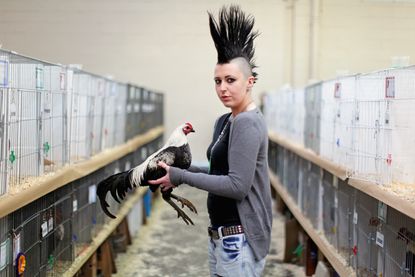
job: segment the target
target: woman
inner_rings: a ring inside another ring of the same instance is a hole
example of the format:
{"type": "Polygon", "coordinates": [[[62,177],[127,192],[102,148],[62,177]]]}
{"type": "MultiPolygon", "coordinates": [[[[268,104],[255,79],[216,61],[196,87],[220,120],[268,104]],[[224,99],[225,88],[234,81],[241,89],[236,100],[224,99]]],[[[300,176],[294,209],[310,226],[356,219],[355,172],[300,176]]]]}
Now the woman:
{"type": "Polygon", "coordinates": [[[168,172],[165,176],[149,183],[160,186],[164,191],[184,183],[209,192],[207,203],[211,226],[207,229],[210,236],[209,251],[209,260],[211,276],[260,276],[264,268],[266,256],[269,250],[272,219],[271,198],[267,158],[268,145],[267,130],[263,116],[252,100],[251,91],[256,79],[253,60],[254,53],[253,42],[258,33],[253,31],[254,20],[252,16],[246,16],[236,5],[220,10],[218,21],[209,13],[210,30],[218,53],[218,59],[214,73],[215,88],[220,101],[232,111],[223,115],[216,121],[212,144],[208,147],[207,154],[210,166],[207,171],[193,166],[188,170],[171,167],[162,162],[158,164],[168,172]]]}

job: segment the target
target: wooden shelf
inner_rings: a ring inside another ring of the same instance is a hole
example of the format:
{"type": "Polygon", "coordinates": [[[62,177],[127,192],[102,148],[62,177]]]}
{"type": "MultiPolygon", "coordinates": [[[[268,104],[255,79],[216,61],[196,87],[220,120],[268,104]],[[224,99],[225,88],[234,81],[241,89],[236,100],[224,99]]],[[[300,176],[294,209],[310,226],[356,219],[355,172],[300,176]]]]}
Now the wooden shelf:
{"type": "Polygon", "coordinates": [[[347,179],[347,170],[339,165],[334,164],[328,160],[323,158],[310,149],[306,148],[299,144],[294,143],[283,137],[274,132],[269,132],[269,136],[270,140],[297,154],[297,155],[318,165],[339,178],[343,180],[347,179]]]}
{"type": "Polygon", "coordinates": [[[97,250],[102,243],[106,240],[122,221],[128,214],[135,204],[147,191],[149,187],[143,187],[135,190],[134,194],[130,195],[128,199],[122,206],[116,215],[116,219],[112,219],[108,224],[104,225],[102,229],[92,241],[90,245],[84,250],[80,256],[76,257],[72,263],[70,268],[61,276],[66,277],[71,277],[75,275],[88,260],[97,250]]]}
{"type": "MultiPolygon", "coordinates": [[[[311,150],[304,147],[302,145],[296,144],[273,132],[269,132],[269,139],[274,142],[295,153],[308,161],[312,162],[336,176],[342,180],[346,180],[349,185],[369,195],[402,213],[414,219],[415,219],[415,204],[389,190],[388,187],[382,186],[371,182],[348,178],[346,170],[330,161],[321,157],[311,150]]],[[[415,183],[414,188],[415,190],[415,183]]]]}
{"type": "Polygon", "coordinates": [[[164,130],[163,126],[159,126],[146,132],[145,134],[137,136],[122,145],[111,148],[91,157],[90,159],[77,163],[68,165],[47,176],[40,176],[34,180],[33,185],[14,194],[8,193],[0,197],[0,218],[5,216],[43,196],[73,181],[81,178],[130,153],[135,151],[139,147],[153,140],[162,134],[164,130]]]}
{"type": "Polygon", "coordinates": [[[314,228],[311,222],[306,218],[298,207],[296,203],[282,185],[279,180],[279,179],[273,172],[269,171],[271,183],[291,212],[303,228],[318,247],[330,263],[335,269],[337,273],[341,276],[356,276],[356,275],[353,269],[345,264],[345,262],[342,258],[337,252],[335,248],[328,243],[314,228]]]}

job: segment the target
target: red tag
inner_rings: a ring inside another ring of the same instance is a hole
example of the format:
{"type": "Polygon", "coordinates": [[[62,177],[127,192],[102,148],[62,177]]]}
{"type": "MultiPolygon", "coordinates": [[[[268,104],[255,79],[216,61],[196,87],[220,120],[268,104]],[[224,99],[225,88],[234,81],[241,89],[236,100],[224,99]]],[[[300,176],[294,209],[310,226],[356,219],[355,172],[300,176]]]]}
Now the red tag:
{"type": "Polygon", "coordinates": [[[389,166],[391,165],[392,161],[392,156],[393,155],[389,154],[388,153],[386,161],[389,166]]]}

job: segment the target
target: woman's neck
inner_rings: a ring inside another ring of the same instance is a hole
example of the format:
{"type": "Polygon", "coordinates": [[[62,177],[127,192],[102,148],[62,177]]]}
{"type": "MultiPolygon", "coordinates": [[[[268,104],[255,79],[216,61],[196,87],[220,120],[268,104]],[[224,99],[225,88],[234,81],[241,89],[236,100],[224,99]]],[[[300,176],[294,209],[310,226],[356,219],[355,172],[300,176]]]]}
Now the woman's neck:
{"type": "Polygon", "coordinates": [[[240,113],[247,111],[252,110],[256,108],[256,106],[253,100],[251,99],[245,103],[237,108],[232,109],[232,116],[235,117],[240,113]]]}

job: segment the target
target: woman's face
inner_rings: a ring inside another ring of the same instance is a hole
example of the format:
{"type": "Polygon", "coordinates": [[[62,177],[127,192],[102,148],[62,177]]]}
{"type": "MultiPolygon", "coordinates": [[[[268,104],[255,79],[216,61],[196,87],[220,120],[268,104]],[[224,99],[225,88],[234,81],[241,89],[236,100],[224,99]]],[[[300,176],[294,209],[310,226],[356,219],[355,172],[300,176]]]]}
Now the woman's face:
{"type": "Polygon", "coordinates": [[[247,77],[241,69],[241,64],[237,62],[232,62],[224,64],[217,64],[215,68],[214,76],[215,86],[216,91],[219,98],[225,106],[240,113],[245,106],[252,101],[250,91],[253,85],[254,77],[251,76],[247,77]]]}

